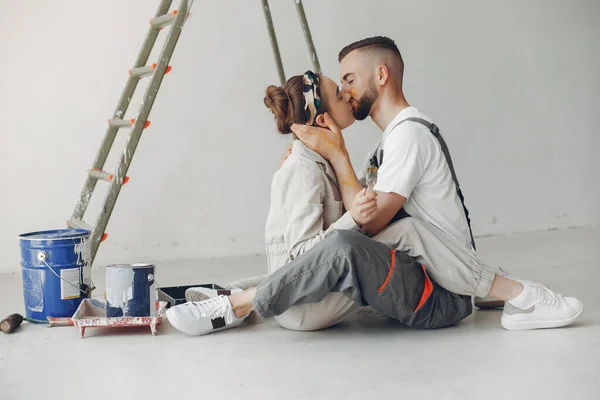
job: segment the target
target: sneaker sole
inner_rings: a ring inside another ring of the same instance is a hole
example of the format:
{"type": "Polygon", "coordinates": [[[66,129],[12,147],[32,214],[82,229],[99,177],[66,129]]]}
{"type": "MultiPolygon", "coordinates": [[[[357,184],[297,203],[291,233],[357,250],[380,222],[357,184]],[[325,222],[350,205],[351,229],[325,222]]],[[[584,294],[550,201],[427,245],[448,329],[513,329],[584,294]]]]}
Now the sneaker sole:
{"type": "Polygon", "coordinates": [[[577,320],[580,317],[584,310],[583,304],[582,307],[571,317],[559,320],[532,320],[516,321],[508,319],[504,314],[501,319],[501,324],[504,329],[513,331],[526,330],[545,329],[560,328],[571,324],[577,320]]]}
{"type": "Polygon", "coordinates": [[[174,328],[183,333],[194,336],[201,336],[228,329],[233,328],[241,324],[243,320],[233,324],[227,325],[221,328],[213,329],[199,333],[195,331],[194,332],[186,330],[172,315],[170,312],[171,310],[167,308],[166,315],[169,322],[174,328]]]}
{"type": "Polygon", "coordinates": [[[477,308],[482,309],[494,309],[503,308],[505,303],[506,302],[499,300],[495,300],[497,301],[476,302],[474,304],[477,308]]]}

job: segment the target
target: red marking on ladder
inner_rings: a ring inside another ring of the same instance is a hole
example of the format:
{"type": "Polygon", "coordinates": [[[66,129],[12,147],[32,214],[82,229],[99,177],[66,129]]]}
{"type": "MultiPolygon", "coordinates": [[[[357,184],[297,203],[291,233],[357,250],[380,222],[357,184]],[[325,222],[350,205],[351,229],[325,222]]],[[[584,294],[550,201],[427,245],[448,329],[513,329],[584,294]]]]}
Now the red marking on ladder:
{"type": "MultiPolygon", "coordinates": [[[[144,128],[148,128],[150,126],[151,122],[152,121],[147,120],[144,125],[144,128]]],[[[131,120],[130,118],[130,123],[132,126],[135,122],[135,119],[133,118],[131,120]]]]}
{"type": "MultiPolygon", "coordinates": [[[[127,183],[128,182],[130,178],[127,175],[123,180],[123,185],[127,183]]],[[[109,174],[109,180],[111,183],[114,177],[114,175],[113,174],[109,174]]]]}
{"type": "MultiPolygon", "coordinates": [[[[171,66],[167,66],[167,67],[164,74],[168,74],[170,72],[172,68],[171,66]]],[[[154,70],[155,70],[155,69],[157,65],[156,63],[155,63],[151,65],[151,69],[154,70]]]]}
{"type": "Polygon", "coordinates": [[[101,241],[102,242],[106,240],[108,236],[107,232],[106,234],[105,232],[102,236],[101,241]]]}

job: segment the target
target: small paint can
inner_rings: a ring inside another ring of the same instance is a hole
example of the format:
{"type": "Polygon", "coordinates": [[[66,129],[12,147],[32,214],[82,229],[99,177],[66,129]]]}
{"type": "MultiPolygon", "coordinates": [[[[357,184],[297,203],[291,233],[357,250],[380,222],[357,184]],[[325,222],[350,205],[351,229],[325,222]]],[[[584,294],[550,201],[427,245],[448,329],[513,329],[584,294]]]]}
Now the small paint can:
{"type": "Polygon", "coordinates": [[[106,267],[106,285],[107,317],[139,317],[156,316],[155,267],[153,264],[138,263],[134,264],[126,264],[110,265],[106,267]]]}

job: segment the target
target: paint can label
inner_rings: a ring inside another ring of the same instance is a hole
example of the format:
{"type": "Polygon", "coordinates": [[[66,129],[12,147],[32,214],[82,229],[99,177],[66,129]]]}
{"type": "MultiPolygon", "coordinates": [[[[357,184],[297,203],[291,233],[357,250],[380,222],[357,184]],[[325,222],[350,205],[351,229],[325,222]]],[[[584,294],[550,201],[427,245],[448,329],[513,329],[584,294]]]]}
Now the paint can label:
{"type": "Polygon", "coordinates": [[[71,268],[67,269],[62,269],[60,273],[61,279],[61,299],[64,300],[79,298],[80,296],[80,292],[79,288],[80,282],[80,268],[71,268]]]}
{"type": "Polygon", "coordinates": [[[44,295],[45,275],[45,271],[41,269],[23,269],[23,280],[25,303],[27,309],[33,312],[43,312],[44,308],[44,295]]]}

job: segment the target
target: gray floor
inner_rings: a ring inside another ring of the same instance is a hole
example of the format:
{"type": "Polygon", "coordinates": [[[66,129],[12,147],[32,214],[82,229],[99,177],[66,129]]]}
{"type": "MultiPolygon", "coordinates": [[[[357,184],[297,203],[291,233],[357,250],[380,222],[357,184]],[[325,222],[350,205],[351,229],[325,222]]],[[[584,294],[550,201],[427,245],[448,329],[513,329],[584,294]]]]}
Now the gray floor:
{"type": "MultiPolygon", "coordinates": [[[[481,257],[490,263],[499,265],[526,278],[542,281],[558,292],[579,297],[587,309],[577,324],[568,328],[544,331],[508,332],[499,327],[500,311],[478,311],[456,327],[435,331],[412,330],[367,311],[336,327],[321,332],[305,333],[286,331],[271,321],[202,337],[191,337],[180,334],[165,322],[159,329],[159,336],[152,337],[148,329],[88,330],[81,340],[75,327],[49,328],[27,324],[11,335],[0,334],[0,399],[150,399],[201,398],[322,399],[402,398],[440,399],[598,399],[600,395],[600,293],[597,288],[600,277],[600,227],[478,239],[481,257]]],[[[163,263],[158,266],[157,277],[162,285],[227,281],[260,273],[264,270],[264,258],[244,258],[163,263]]],[[[0,275],[0,316],[23,311],[20,274],[0,275]]],[[[98,287],[104,287],[103,268],[98,268],[94,276],[98,287]]]]}

